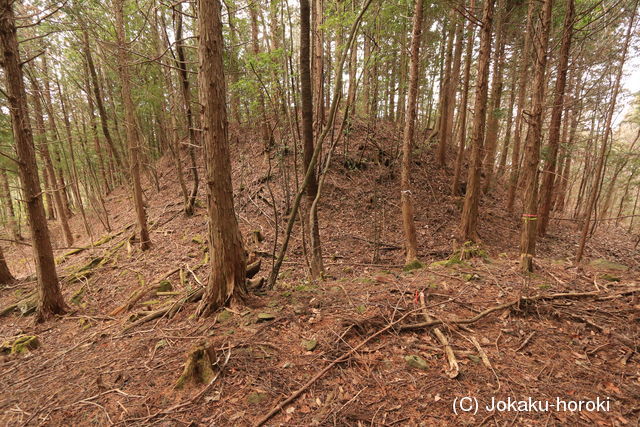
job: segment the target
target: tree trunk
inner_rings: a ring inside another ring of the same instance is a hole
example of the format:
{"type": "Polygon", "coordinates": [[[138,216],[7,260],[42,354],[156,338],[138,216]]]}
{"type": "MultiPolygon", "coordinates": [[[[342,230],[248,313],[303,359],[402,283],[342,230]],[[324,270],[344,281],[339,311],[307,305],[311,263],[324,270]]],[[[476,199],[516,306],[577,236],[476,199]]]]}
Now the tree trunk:
{"type": "Polygon", "coordinates": [[[83,33],[84,51],[85,57],[91,78],[92,82],[92,88],[94,92],[95,99],[100,119],[101,127],[104,136],[111,153],[119,169],[124,170],[126,165],[124,163],[118,149],[111,136],[108,125],[107,115],[98,78],[89,43],[89,38],[88,33],[85,29],[83,33]]]}
{"type": "MultiPolygon", "coordinates": [[[[473,57],[474,32],[475,24],[470,19],[467,24],[466,33],[467,42],[465,56],[465,61],[463,83],[462,98],[459,109],[460,113],[460,117],[459,121],[460,131],[458,141],[458,147],[451,189],[453,195],[456,196],[460,195],[460,178],[462,171],[467,134],[467,115],[469,92],[471,77],[471,64],[473,57]]],[[[475,9],[475,0],[470,0],[470,10],[475,9]]]]}
{"type": "MultiPolygon", "coordinates": [[[[310,59],[310,6],[308,0],[300,0],[301,15],[300,30],[300,75],[303,152],[304,169],[308,170],[314,152],[313,107],[313,98],[310,59]]],[[[311,246],[311,275],[314,280],[321,278],[324,270],[320,241],[318,220],[316,215],[313,221],[305,221],[306,234],[309,238],[311,246]]],[[[309,181],[306,187],[306,202],[309,213],[317,194],[318,186],[315,169],[311,174],[309,181]]],[[[322,96],[318,101],[323,102],[322,96]]],[[[308,215],[309,220],[312,215],[308,215]]]]}
{"type": "Polygon", "coordinates": [[[1,247],[0,248],[0,284],[6,284],[10,283],[14,281],[14,278],[11,273],[8,267],[1,247]]]}
{"type": "Polygon", "coordinates": [[[147,216],[143,198],[140,171],[140,162],[141,142],[131,92],[130,65],[128,55],[123,9],[125,0],[114,0],[114,10],[116,22],[117,48],[117,64],[118,72],[121,82],[121,90],[125,116],[125,123],[129,155],[130,174],[133,188],[133,199],[137,220],[140,246],[143,251],[149,249],[151,244],[147,224],[147,216]]]}
{"type": "MultiPolygon", "coordinates": [[[[176,36],[178,41],[176,44],[177,57],[176,62],[178,68],[182,94],[187,122],[189,141],[188,151],[191,165],[190,167],[193,183],[184,211],[187,216],[193,215],[199,184],[199,178],[196,161],[195,148],[199,146],[195,128],[191,106],[191,98],[190,87],[187,70],[187,65],[184,52],[184,42],[182,39],[183,27],[181,3],[176,6],[180,9],[174,9],[174,13],[176,22],[176,36]]],[[[176,156],[180,156],[180,151],[179,149],[176,156]]]]}
{"type": "Polygon", "coordinates": [[[563,29],[562,43],[560,48],[553,106],[551,116],[549,127],[549,135],[547,155],[543,176],[541,188],[541,197],[539,211],[539,223],[538,234],[543,237],[546,233],[551,209],[552,196],[556,171],[557,155],[559,147],[562,113],[564,106],[565,89],[566,85],[570,51],[574,17],[575,13],[574,4],[574,0],[567,0],[563,29]]]}
{"type": "Polygon", "coordinates": [[[536,1],[532,0],[528,0],[528,6],[526,30],[524,37],[524,45],[520,55],[517,106],[517,111],[515,123],[513,147],[511,159],[511,166],[506,207],[508,212],[512,212],[515,200],[515,195],[519,179],[520,169],[520,156],[522,133],[524,118],[524,111],[526,100],[526,95],[528,84],[528,77],[527,72],[529,68],[530,55],[533,27],[533,14],[536,9],[536,1]]]}
{"type": "Polygon", "coordinates": [[[246,292],[245,278],[246,274],[246,257],[234,208],[233,192],[231,178],[231,162],[229,149],[226,107],[226,87],[224,73],[223,56],[224,44],[222,36],[221,7],[219,0],[199,0],[198,22],[199,26],[199,95],[202,108],[202,123],[207,179],[207,201],[209,220],[210,276],[202,301],[198,309],[198,316],[209,315],[232,299],[240,297],[246,292]]]}
{"type": "Polygon", "coordinates": [[[24,238],[21,236],[16,217],[11,194],[7,172],[4,168],[0,168],[0,183],[2,187],[2,198],[4,199],[5,207],[7,214],[7,223],[10,236],[15,240],[19,241],[24,238]]]}
{"type": "Polygon", "coordinates": [[[498,145],[499,125],[500,111],[503,88],[503,70],[506,42],[505,31],[508,25],[509,16],[510,10],[504,8],[504,0],[499,0],[498,7],[500,14],[496,28],[495,58],[493,64],[491,98],[491,105],[489,109],[486,136],[485,135],[486,146],[483,163],[485,175],[484,179],[483,192],[487,194],[493,184],[494,174],[495,153],[498,145]]]}
{"type": "Polygon", "coordinates": [[[616,103],[620,89],[620,84],[631,38],[636,15],[635,7],[632,12],[626,32],[625,40],[613,88],[606,120],[605,130],[600,155],[598,159],[595,171],[596,172],[594,184],[587,203],[583,228],[582,229],[575,262],[580,263],[583,257],[587,236],[590,226],[591,216],[600,191],[600,182],[602,177],[607,143],[610,138],[612,131],[612,122],[615,112],[616,103]]]}
{"type": "Polygon", "coordinates": [[[401,205],[403,226],[405,241],[405,263],[409,264],[417,261],[417,239],[414,221],[414,211],[411,192],[411,180],[410,176],[412,149],[415,128],[419,71],[420,50],[423,15],[423,0],[416,0],[413,21],[413,26],[410,50],[410,69],[407,108],[403,137],[401,175],[401,205]]]}
{"type": "Polygon", "coordinates": [[[320,134],[324,121],[325,110],[324,89],[324,32],[323,27],[324,0],[311,0],[312,4],[311,12],[313,29],[313,40],[312,44],[313,54],[313,59],[312,63],[313,71],[313,101],[314,111],[313,113],[315,121],[314,126],[314,133],[316,136],[320,134]]]}
{"type": "Polygon", "coordinates": [[[14,14],[11,0],[0,0],[0,43],[2,47],[2,61],[6,83],[5,89],[10,107],[13,131],[23,195],[27,208],[38,286],[38,299],[37,319],[41,321],[54,314],[64,314],[65,305],[60,291],[42,197],[37,168],[33,137],[29,120],[29,115],[18,46],[14,14]]]}
{"type": "Polygon", "coordinates": [[[456,12],[451,8],[449,24],[450,27],[446,45],[443,74],[443,78],[440,92],[441,98],[439,125],[439,140],[436,155],[437,160],[440,167],[444,167],[446,163],[446,149],[449,142],[452,126],[453,118],[451,114],[450,105],[454,102],[451,100],[452,90],[452,73],[453,47],[456,30],[456,23],[454,20],[456,12]]]}
{"type": "Polygon", "coordinates": [[[61,184],[58,180],[53,164],[49,150],[49,144],[46,129],[44,122],[41,98],[42,94],[41,90],[36,78],[31,78],[31,82],[33,93],[33,104],[37,135],[37,145],[40,150],[44,165],[52,187],[53,198],[55,203],[59,221],[65,238],[66,246],[71,247],[74,242],[73,236],[69,226],[67,212],[62,195],[61,184]]]}
{"type": "Polygon", "coordinates": [[[484,137],[485,130],[488,90],[489,68],[491,53],[491,40],[494,0],[484,0],[479,53],[472,133],[471,161],[467,177],[467,185],[460,227],[460,238],[463,242],[470,241],[478,241],[477,226],[479,198],[481,190],[480,186],[484,137]]]}
{"type": "Polygon", "coordinates": [[[525,162],[523,166],[524,171],[524,202],[522,218],[523,224],[521,229],[520,256],[521,268],[523,272],[533,272],[533,258],[535,254],[538,218],[537,214],[538,170],[542,132],[544,103],[546,79],[547,54],[551,21],[552,0],[544,0],[542,15],[537,27],[535,45],[535,56],[536,60],[534,68],[532,104],[525,144],[525,162]]]}

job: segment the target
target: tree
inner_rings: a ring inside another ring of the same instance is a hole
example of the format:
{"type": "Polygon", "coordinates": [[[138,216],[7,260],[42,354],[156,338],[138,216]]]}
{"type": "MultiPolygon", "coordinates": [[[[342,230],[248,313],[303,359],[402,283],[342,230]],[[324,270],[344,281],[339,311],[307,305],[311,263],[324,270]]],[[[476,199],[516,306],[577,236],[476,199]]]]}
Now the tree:
{"type": "Polygon", "coordinates": [[[0,248],[0,284],[5,284],[10,283],[14,281],[14,278],[11,273],[7,265],[2,248],[0,248]]]}
{"type": "Polygon", "coordinates": [[[209,221],[210,277],[201,303],[198,309],[198,315],[205,316],[210,314],[233,299],[241,298],[246,291],[245,277],[246,273],[246,257],[235,212],[231,179],[231,162],[229,148],[226,106],[226,87],[224,75],[223,56],[224,47],[222,34],[221,7],[219,0],[199,0],[198,22],[199,34],[199,72],[198,76],[200,102],[202,106],[202,126],[207,178],[207,202],[209,221]]]}
{"type": "Polygon", "coordinates": [[[6,170],[0,166],[0,189],[5,206],[9,232],[12,238],[18,241],[22,239],[18,223],[16,219],[15,210],[13,205],[8,176],[6,170]]]}
{"type": "Polygon", "coordinates": [[[125,0],[113,0],[116,25],[117,47],[117,67],[121,83],[121,93],[125,114],[125,123],[129,156],[130,177],[132,182],[134,203],[137,219],[140,248],[144,250],[149,249],[151,244],[147,223],[147,216],[143,198],[140,173],[141,163],[141,141],[137,124],[136,115],[131,93],[131,84],[130,69],[123,8],[125,0]]]}
{"type": "Polygon", "coordinates": [[[542,8],[542,15],[539,20],[535,34],[535,54],[534,74],[532,86],[533,92],[531,105],[531,113],[525,141],[525,159],[523,167],[524,177],[524,203],[522,216],[523,224],[521,228],[520,255],[521,268],[523,272],[533,272],[533,258],[535,254],[537,226],[538,222],[537,210],[538,182],[538,169],[542,134],[544,99],[546,84],[546,77],[547,53],[549,38],[549,33],[551,22],[552,0],[544,0],[542,8]]]}
{"type": "Polygon", "coordinates": [[[416,115],[419,69],[419,56],[421,40],[423,13],[423,0],[415,0],[412,36],[410,50],[410,67],[409,86],[402,149],[401,180],[401,204],[403,228],[405,240],[405,263],[409,264],[417,261],[417,240],[414,219],[414,212],[411,194],[411,180],[410,175],[412,147],[414,135],[416,115]]]}
{"type": "Polygon", "coordinates": [[[612,123],[615,111],[615,107],[620,89],[620,84],[624,66],[627,56],[636,15],[637,0],[630,16],[626,32],[622,50],[622,54],[617,69],[615,79],[613,85],[612,92],[606,117],[605,130],[600,152],[595,169],[596,174],[592,190],[587,201],[586,213],[580,236],[579,246],[576,255],[576,263],[581,262],[584,252],[588,232],[590,228],[591,216],[600,192],[600,187],[608,142],[612,132],[612,123]]]}
{"type": "MultiPolygon", "coordinates": [[[[310,6],[308,0],[300,0],[300,7],[301,18],[300,29],[300,77],[301,99],[302,132],[303,146],[303,162],[305,170],[309,169],[314,150],[313,103],[314,98],[312,92],[310,53],[310,6]]],[[[312,221],[311,215],[308,215],[309,220],[305,222],[306,232],[309,238],[311,249],[311,275],[314,280],[321,278],[324,270],[322,259],[318,220],[316,215],[312,221]]],[[[309,181],[306,187],[307,210],[311,213],[311,208],[318,192],[318,184],[315,170],[312,169],[309,181]]],[[[321,96],[316,102],[324,102],[321,96]]],[[[315,118],[321,122],[321,118],[315,118]]]]}
{"type": "Polygon", "coordinates": [[[471,163],[468,170],[467,185],[461,220],[460,233],[459,238],[464,241],[478,241],[477,227],[478,208],[481,189],[480,186],[484,137],[485,130],[488,90],[489,68],[491,53],[491,40],[494,0],[485,0],[483,7],[482,24],[480,39],[480,48],[478,60],[476,90],[474,103],[474,115],[472,129],[471,163]]]}
{"type": "Polygon", "coordinates": [[[37,167],[33,137],[31,127],[21,64],[13,6],[14,2],[10,0],[0,0],[0,44],[2,48],[2,65],[4,70],[6,83],[6,92],[10,107],[18,166],[24,200],[27,208],[38,287],[37,319],[41,321],[55,314],[63,314],[66,308],[60,290],[49,232],[47,225],[37,167]]]}
{"type": "Polygon", "coordinates": [[[548,150],[542,180],[539,214],[540,216],[538,230],[539,236],[545,236],[549,220],[549,214],[551,210],[552,198],[556,172],[556,167],[559,145],[562,116],[562,112],[564,108],[564,102],[572,34],[575,11],[574,0],[567,0],[565,16],[563,26],[563,31],[562,42],[559,54],[557,76],[555,86],[555,92],[549,128],[548,150]]]}

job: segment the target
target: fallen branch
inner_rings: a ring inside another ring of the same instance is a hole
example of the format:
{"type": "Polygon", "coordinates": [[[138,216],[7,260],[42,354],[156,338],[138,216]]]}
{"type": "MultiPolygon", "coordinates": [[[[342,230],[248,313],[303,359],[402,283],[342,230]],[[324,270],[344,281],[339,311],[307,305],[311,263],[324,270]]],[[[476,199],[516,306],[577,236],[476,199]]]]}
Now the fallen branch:
{"type": "Polygon", "coordinates": [[[286,398],[274,407],[268,413],[252,425],[255,427],[259,427],[264,424],[287,405],[296,399],[307,389],[332,368],[338,364],[346,360],[353,354],[363,346],[376,337],[382,334],[398,324],[410,315],[422,309],[421,308],[417,308],[406,313],[396,320],[391,322],[384,327],[368,337],[334,360],[328,365],[317,373],[301,387],[286,398]]]}
{"type": "Polygon", "coordinates": [[[153,281],[153,285],[148,286],[144,286],[136,291],[135,290],[126,303],[116,308],[109,313],[109,316],[115,316],[123,312],[131,310],[135,305],[139,301],[147,294],[154,289],[158,288],[161,282],[174,274],[180,270],[179,267],[172,270],[161,275],[160,277],[153,281]]]}
{"type": "MultiPolygon", "coordinates": [[[[459,366],[455,355],[452,348],[449,344],[448,340],[439,328],[435,327],[432,331],[440,343],[443,347],[448,361],[449,367],[446,371],[448,376],[452,379],[456,378],[459,374],[459,366]]],[[[421,291],[419,295],[420,302],[423,315],[426,321],[428,322],[433,320],[429,315],[426,308],[425,300],[424,291],[421,291]]]]}
{"type": "Polygon", "coordinates": [[[512,301],[488,308],[474,316],[470,318],[462,319],[453,319],[445,321],[438,319],[412,324],[404,325],[400,325],[400,330],[411,330],[440,325],[445,323],[450,324],[472,324],[492,313],[498,311],[513,307],[522,303],[528,303],[540,301],[568,298],[574,298],[593,297],[601,294],[600,290],[591,292],[575,293],[562,293],[547,295],[539,295],[531,297],[523,296],[512,301]]]}

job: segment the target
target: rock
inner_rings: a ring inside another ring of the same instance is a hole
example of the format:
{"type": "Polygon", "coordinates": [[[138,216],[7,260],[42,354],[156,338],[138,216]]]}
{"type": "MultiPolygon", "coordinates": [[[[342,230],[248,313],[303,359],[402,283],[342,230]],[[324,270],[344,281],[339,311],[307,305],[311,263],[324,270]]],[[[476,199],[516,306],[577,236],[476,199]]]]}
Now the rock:
{"type": "Polygon", "coordinates": [[[251,404],[256,404],[260,403],[265,400],[268,396],[266,393],[260,392],[252,392],[254,393],[250,393],[247,397],[247,402],[251,404]]]}
{"type": "Polygon", "coordinates": [[[594,267],[609,270],[622,271],[626,271],[630,268],[628,266],[610,261],[602,258],[591,260],[589,264],[594,267]]]}
{"type": "Polygon", "coordinates": [[[313,351],[317,346],[317,340],[312,339],[310,340],[302,340],[302,346],[308,351],[313,351]]]}
{"type": "Polygon", "coordinates": [[[171,282],[167,280],[164,280],[160,281],[157,287],[157,291],[160,292],[168,292],[173,290],[173,288],[171,282]]]}
{"type": "Polygon", "coordinates": [[[275,315],[274,315],[270,313],[262,312],[264,313],[259,313],[257,316],[259,322],[270,321],[275,319],[275,315]]]}
{"type": "Polygon", "coordinates": [[[470,360],[477,364],[479,364],[481,362],[481,358],[475,355],[471,354],[469,354],[468,357],[470,360]]]}
{"type": "Polygon", "coordinates": [[[422,358],[420,356],[414,355],[408,355],[404,357],[404,359],[408,366],[418,369],[423,370],[427,370],[428,368],[427,362],[422,358]]]}
{"type": "Polygon", "coordinates": [[[12,342],[10,340],[3,342],[0,346],[0,353],[11,354],[21,354],[30,351],[39,347],[39,341],[37,336],[22,335],[18,337],[12,342]]]}

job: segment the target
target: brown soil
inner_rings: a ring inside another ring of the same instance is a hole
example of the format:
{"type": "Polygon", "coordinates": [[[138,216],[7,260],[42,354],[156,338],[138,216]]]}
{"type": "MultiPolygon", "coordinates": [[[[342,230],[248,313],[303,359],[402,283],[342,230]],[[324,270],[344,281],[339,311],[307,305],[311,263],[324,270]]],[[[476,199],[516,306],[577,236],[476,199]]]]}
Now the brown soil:
{"type": "MultiPolygon", "coordinates": [[[[578,269],[571,264],[578,236],[573,221],[553,221],[549,237],[540,240],[536,273],[523,277],[517,266],[518,217],[506,215],[500,188],[482,201],[480,231],[487,257],[448,265],[429,265],[450,256],[462,200],[448,194],[449,174],[436,168],[428,147],[418,150],[414,172],[418,238],[424,268],[403,272],[396,152],[398,134],[385,126],[373,133],[361,125],[352,129],[349,153],[337,152],[323,195],[320,218],[328,280],[316,285],[307,282],[303,245],[297,228],[276,290],[251,295],[245,303],[207,320],[193,320],[196,303],[188,304],[173,319],[160,318],[123,332],[133,314],[151,311],[179,296],[148,294],[129,311],[109,316],[142,285],[154,283],[170,271],[180,267],[184,273],[168,277],[175,292],[185,292],[207,282],[207,268],[199,266],[205,260],[206,210],[201,206],[191,219],[181,215],[178,184],[169,159],[159,161],[160,192],[146,184],[149,218],[153,221],[152,250],[144,252],[122,245],[106,263],[73,283],[65,279],[63,289],[70,313],[40,325],[15,313],[0,318],[0,343],[21,334],[38,335],[40,346],[25,354],[0,356],[0,423],[7,425],[252,425],[329,364],[375,333],[405,315],[405,319],[369,341],[306,388],[299,397],[268,421],[269,425],[636,425],[640,415],[640,365],[636,347],[639,331],[638,275],[640,258],[629,235],[613,226],[599,230],[588,245],[588,256],[627,265],[625,272],[603,263],[578,269]],[[475,414],[453,412],[454,399],[473,396],[484,406],[493,399],[580,400],[610,399],[609,411],[490,412],[482,408],[475,414]],[[208,386],[191,384],[180,391],[173,389],[191,349],[202,343],[214,348],[217,378],[208,386]],[[461,371],[455,380],[447,377],[445,354],[430,329],[402,330],[400,326],[423,321],[415,296],[424,289],[430,316],[445,322],[440,326],[456,353],[461,371]],[[492,313],[467,326],[454,325],[450,320],[472,317],[487,308],[526,296],[595,292],[599,294],[518,304],[492,313]],[[425,370],[409,367],[404,357],[418,355],[426,362],[425,370]],[[490,367],[484,365],[471,338],[475,338],[488,357],[490,367]],[[306,349],[312,339],[318,343],[312,351],[306,349]],[[271,314],[274,319],[259,319],[260,314],[271,314]]],[[[261,230],[266,240],[249,248],[263,258],[262,276],[271,269],[275,221],[282,231],[286,196],[279,161],[294,162],[295,152],[273,153],[271,179],[265,154],[246,137],[234,132],[234,181],[240,225],[248,243],[253,230],[261,230]]],[[[34,288],[30,247],[18,245],[4,247],[12,271],[23,280],[0,289],[0,309],[15,302],[34,288]]],[[[96,257],[105,255],[131,234],[127,231],[105,244],[68,257],[58,266],[59,276],[67,276],[96,257]]],[[[106,197],[114,234],[135,221],[125,186],[106,197]]],[[[71,220],[78,247],[90,244],[78,214],[71,220]]],[[[99,221],[93,219],[94,242],[106,234],[99,221]]],[[[63,244],[56,224],[51,224],[55,243],[63,244]]],[[[57,257],[70,249],[57,249],[57,257]]]]}

